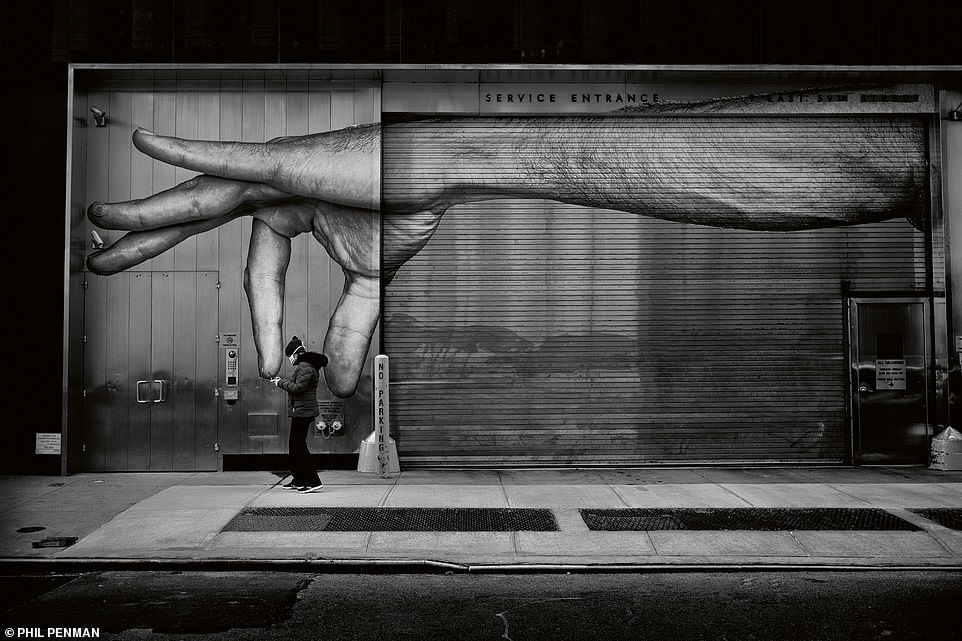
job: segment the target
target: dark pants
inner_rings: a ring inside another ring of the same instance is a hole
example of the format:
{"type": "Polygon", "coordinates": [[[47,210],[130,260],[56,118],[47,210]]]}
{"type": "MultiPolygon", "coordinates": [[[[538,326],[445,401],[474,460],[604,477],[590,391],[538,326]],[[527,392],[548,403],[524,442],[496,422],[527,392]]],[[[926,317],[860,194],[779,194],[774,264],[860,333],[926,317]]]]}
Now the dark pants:
{"type": "Polygon", "coordinates": [[[311,417],[292,417],[289,438],[289,456],[293,484],[300,486],[314,486],[322,484],[314,467],[306,441],[308,432],[315,419],[311,417]]]}

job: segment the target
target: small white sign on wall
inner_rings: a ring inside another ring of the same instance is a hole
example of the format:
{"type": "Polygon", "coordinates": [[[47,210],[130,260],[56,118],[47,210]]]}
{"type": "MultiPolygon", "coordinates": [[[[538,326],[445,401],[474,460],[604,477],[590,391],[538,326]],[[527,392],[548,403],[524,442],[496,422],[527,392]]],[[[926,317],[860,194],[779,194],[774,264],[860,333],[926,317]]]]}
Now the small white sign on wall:
{"type": "Polygon", "coordinates": [[[57,455],[61,454],[61,433],[36,433],[35,454],[48,454],[57,455]]]}
{"type": "Polygon", "coordinates": [[[876,389],[880,391],[887,390],[906,390],[906,363],[904,359],[878,359],[876,362],[876,389]]]}

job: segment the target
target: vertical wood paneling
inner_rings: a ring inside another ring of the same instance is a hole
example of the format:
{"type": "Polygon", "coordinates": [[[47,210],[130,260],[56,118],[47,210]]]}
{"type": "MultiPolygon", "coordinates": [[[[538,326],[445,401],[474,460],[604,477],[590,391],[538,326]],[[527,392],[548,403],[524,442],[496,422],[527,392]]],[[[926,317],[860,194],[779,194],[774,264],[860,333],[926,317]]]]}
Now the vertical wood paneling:
{"type": "Polygon", "coordinates": [[[150,128],[154,127],[154,91],[153,74],[148,77],[138,76],[131,88],[131,116],[129,129],[123,133],[127,136],[127,140],[130,147],[129,159],[130,171],[130,198],[140,199],[152,195],[153,191],[152,181],[153,177],[152,166],[153,160],[133,147],[131,137],[134,131],[139,127],[150,128]]]}
{"type": "MultiPolygon", "coordinates": [[[[262,142],[266,140],[265,119],[265,93],[266,89],[264,73],[257,71],[244,71],[243,76],[243,87],[242,102],[243,103],[241,141],[262,142]]],[[[278,391],[272,386],[265,386],[256,372],[256,362],[252,362],[254,369],[253,377],[248,378],[242,392],[244,399],[244,412],[249,413],[258,408],[271,406],[270,393],[278,391]]],[[[264,453],[264,439],[257,436],[242,439],[242,453],[264,453]]],[[[252,327],[245,297],[245,312],[242,319],[242,336],[252,337],[252,327]]],[[[250,219],[244,218],[244,239],[250,239],[250,219]]],[[[255,352],[252,339],[250,340],[249,361],[255,361],[255,352]]],[[[246,265],[247,253],[245,249],[244,260],[246,265]]],[[[245,434],[247,425],[246,420],[244,424],[245,434]]]]}
{"type": "MultiPolygon", "coordinates": [[[[151,372],[148,378],[152,397],[155,398],[154,380],[172,381],[175,369],[174,358],[176,342],[175,331],[175,272],[159,272],[152,274],[151,285],[151,322],[150,355],[151,372]]],[[[150,461],[149,470],[154,471],[172,471],[174,427],[174,404],[167,402],[152,402],[148,405],[150,413],[150,461]]]]}
{"type": "Polygon", "coordinates": [[[129,347],[128,351],[129,367],[128,384],[126,388],[126,406],[128,410],[128,441],[127,464],[129,470],[149,470],[151,460],[151,404],[139,404],[136,400],[138,380],[146,380],[152,377],[151,353],[152,345],[151,337],[152,329],[152,278],[150,272],[136,271],[130,273],[129,286],[129,310],[111,308],[109,313],[125,316],[129,319],[129,347]]]}
{"type": "MultiPolygon", "coordinates": [[[[249,234],[249,221],[245,219],[235,220],[217,230],[219,253],[219,322],[218,331],[238,332],[241,345],[239,374],[242,380],[249,380],[257,377],[257,367],[252,338],[249,333],[249,314],[243,287],[243,276],[246,254],[246,240],[249,234]],[[245,322],[248,330],[244,332],[245,322]]],[[[243,82],[240,72],[223,72],[220,77],[219,140],[240,140],[242,136],[243,108],[243,82]]],[[[247,399],[241,398],[241,404],[229,405],[225,402],[218,402],[217,425],[218,430],[217,439],[223,452],[241,452],[241,434],[244,416],[242,409],[247,399]]],[[[218,350],[217,359],[217,385],[223,385],[223,356],[218,350]]]]}
{"type": "MultiPolygon", "coordinates": [[[[313,238],[308,235],[302,234],[291,240],[291,259],[287,274],[285,291],[284,326],[284,339],[296,334],[304,341],[307,349],[316,350],[316,337],[308,333],[309,296],[308,285],[308,257],[313,238]]],[[[276,75],[268,79],[266,100],[268,116],[268,123],[273,126],[267,130],[265,138],[269,140],[279,136],[291,135],[288,121],[290,105],[287,94],[288,88],[286,76],[276,75]]],[[[285,375],[290,375],[291,369],[289,364],[284,364],[285,375]]],[[[286,428],[281,431],[286,438],[286,428]]],[[[306,113],[302,119],[306,121],[306,113]]]]}
{"type": "Polygon", "coordinates": [[[195,418],[193,428],[193,447],[196,470],[217,470],[217,457],[214,447],[217,437],[217,408],[220,404],[219,399],[215,397],[213,387],[218,384],[217,378],[219,362],[218,353],[219,348],[214,339],[218,331],[218,305],[217,272],[205,272],[198,274],[195,305],[196,310],[195,365],[194,383],[195,395],[195,418]]]}
{"type": "MultiPolygon", "coordinates": [[[[175,135],[181,138],[191,140],[198,139],[199,81],[193,73],[186,77],[182,73],[176,76],[175,119],[175,135]]],[[[173,249],[174,259],[174,269],[181,271],[194,271],[198,269],[197,250],[197,237],[193,236],[181,242],[173,249]]],[[[196,176],[198,172],[183,169],[178,167],[174,173],[175,184],[180,184],[196,176]]]]}
{"type": "Polygon", "coordinates": [[[309,74],[308,80],[309,86],[309,128],[311,133],[319,133],[331,130],[331,95],[329,74],[313,70],[309,74]]]}
{"type": "MultiPolygon", "coordinates": [[[[130,318],[127,314],[111,313],[107,315],[106,354],[106,380],[107,409],[104,427],[105,448],[106,452],[105,469],[112,471],[123,471],[128,469],[128,430],[130,407],[126,401],[130,385],[130,318]]],[[[121,278],[98,278],[106,286],[107,294],[106,308],[110,310],[123,310],[130,309],[130,276],[126,274],[121,278]]]]}
{"type": "Polygon", "coordinates": [[[201,293],[198,288],[198,274],[194,272],[174,272],[173,276],[173,323],[172,366],[170,374],[167,403],[170,407],[172,422],[172,470],[196,470],[195,437],[198,420],[196,409],[198,371],[198,297],[201,293]]]}
{"type": "Polygon", "coordinates": [[[85,156],[87,151],[87,96],[77,89],[75,75],[70,71],[68,86],[73,88],[72,105],[72,117],[68,138],[70,159],[69,172],[70,214],[68,231],[69,255],[67,284],[68,290],[68,331],[64,354],[67,359],[66,377],[67,389],[65,412],[69,420],[64,433],[67,471],[72,472],[83,468],[83,449],[85,416],[84,395],[88,386],[83,368],[84,350],[85,299],[83,285],[87,275],[83,270],[83,263],[91,246],[88,224],[85,215],[87,197],[85,156]]]}
{"type": "Polygon", "coordinates": [[[84,339],[88,345],[83,362],[85,386],[87,397],[84,407],[84,431],[83,460],[84,468],[93,471],[100,471],[105,468],[106,442],[105,432],[110,424],[108,419],[110,403],[113,399],[108,383],[106,356],[108,344],[107,317],[107,282],[106,278],[88,274],[88,285],[85,291],[84,328],[84,339]]]}
{"type": "MultiPolygon", "coordinates": [[[[154,118],[151,130],[157,134],[174,136],[177,132],[176,125],[176,72],[164,70],[155,72],[154,83],[154,118]]],[[[154,160],[152,164],[152,189],[154,194],[169,189],[177,184],[177,173],[174,167],[168,164],[154,160]]],[[[175,251],[167,251],[152,259],[149,269],[157,271],[164,270],[173,270],[175,266],[175,251]]]]}
{"type": "MultiPolygon", "coordinates": [[[[351,78],[341,78],[335,73],[330,83],[331,108],[330,115],[330,130],[337,130],[355,124],[355,81],[351,78]]],[[[342,269],[332,261],[327,262],[328,285],[329,315],[333,313],[334,309],[344,290],[345,280],[342,269]]]]}
{"type": "MultiPolygon", "coordinates": [[[[197,99],[197,138],[204,140],[218,140],[220,131],[220,102],[222,94],[218,72],[211,71],[200,75],[197,99]]],[[[215,233],[204,233],[195,237],[197,257],[197,270],[202,271],[217,271],[219,258],[219,235],[215,233]]]]}
{"type": "MultiPolygon", "coordinates": [[[[131,136],[138,126],[150,129],[154,128],[154,74],[138,75],[132,80],[131,91],[131,119],[130,126],[126,133],[130,150],[129,155],[130,177],[130,199],[140,199],[153,195],[153,160],[133,147],[131,136]]],[[[144,270],[153,269],[154,259],[150,259],[133,269],[144,270]]]]}
{"type": "MultiPolygon", "coordinates": [[[[322,352],[326,325],[327,301],[323,293],[319,295],[318,282],[326,281],[325,274],[318,274],[316,267],[318,259],[326,260],[327,256],[312,234],[303,234],[294,242],[294,257],[291,263],[292,270],[303,274],[301,288],[304,299],[303,316],[296,319],[288,318],[286,322],[288,335],[302,330],[309,350],[322,352]],[[318,309],[319,302],[323,304],[323,308],[318,309]]],[[[287,108],[287,132],[289,136],[301,136],[315,132],[311,130],[311,111],[310,74],[306,71],[291,71],[286,74],[287,82],[285,100],[287,108]]],[[[323,396],[323,389],[318,389],[319,396],[323,396]]],[[[289,283],[290,288],[295,287],[289,283]]]]}
{"type": "MultiPolygon", "coordinates": [[[[87,127],[85,167],[86,179],[86,205],[92,202],[101,201],[106,201],[108,197],[109,157],[109,128],[97,128],[88,122],[87,127]]],[[[105,110],[109,104],[109,93],[105,91],[92,91],[88,96],[87,109],[94,106],[105,110]]],[[[122,234],[115,231],[97,230],[104,240],[108,244],[116,241],[122,234]]],[[[89,240],[89,232],[94,229],[91,223],[86,222],[87,230],[86,236],[89,240]]],[[[89,114],[88,110],[84,115],[85,119],[89,114]]]]}
{"type": "MultiPolygon", "coordinates": [[[[87,346],[83,362],[85,386],[88,391],[88,399],[85,403],[84,444],[84,468],[94,471],[103,470],[105,465],[105,439],[103,431],[107,421],[107,404],[109,399],[106,386],[107,304],[107,284],[104,279],[88,274],[88,287],[85,293],[84,324],[84,334],[87,346]]],[[[89,202],[106,200],[108,195],[108,176],[109,142],[106,129],[93,127],[88,119],[85,166],[86,172],[86,195],[89,202]]],[[[89,108],[95,106],[106,111],[109,102],[108,91],[90,91],[83,116],[89,119],[89,108]]],[[[115,232],[100,231],[101,236],[108,244],[121,236],[115,232]]],[[[84,242],[89,242],[89,233],[93,228],[89,222],[85,222],[86,232],[84,242]]]]}
{"type": "MultiPolygon", "coordinates": [[[[309,246],[306,268],[308,275],[308,286],[316,301],[313,307],[314,312],[308,320],[307,330],[310,337],[323,342],[328,322],[340,294],[335,297],[331,287],[331,276],[333,271],[339,271],[339,267],[331,261],[326,252],[319,244],[312,241],[309,246]]],[[[311,70],[308,75],[308,130],[313,134],[332,130],[331,110],[332,96],[329,73],[311,70]]]]}
{"type": "Polygon", "coordinates": [[[130,199],[131,177],[131,168],[130,164],[132,149],[131,138],[132,103],[130,89],[130,73],[123,71],[112,71],[111,76],[111,91],[109,103],[105,108],[109,115],[110,125],[102,130],[109,139],[108,191],[106,196],[110,202],[126,201],[130,199]]]}

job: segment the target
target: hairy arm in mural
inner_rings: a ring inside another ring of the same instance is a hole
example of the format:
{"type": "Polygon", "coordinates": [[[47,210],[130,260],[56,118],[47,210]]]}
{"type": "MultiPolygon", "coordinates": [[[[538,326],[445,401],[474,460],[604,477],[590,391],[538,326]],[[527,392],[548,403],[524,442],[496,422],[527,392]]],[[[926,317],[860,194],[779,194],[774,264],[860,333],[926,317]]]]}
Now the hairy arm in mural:
{"type": "Polygon", "coordinates": [[[921,131],[882,118],[848,128],[840,142],[825,136],[786,141],[783,128],[760,126],[747,137],[704,120],[655,119],[641,131],[626,132],[623,125],[631,119],[582,117],[564,119],[522,118],[494,120],[496,128],[473,129],[471,120],[455,135],[418,139],[418,122],[355,126],[332,132],[253,143],[192,141],[136,131],[133,144],[148,156],[202,174],[149,198],[121,203],[92,203],[87,215],[98,227],[128,231],[117,243],[88,257],[89,270],[103,275],[125,270],[170,248],[189,237],[245,215],[254,217],[245,279],[261,376],[269,378],[279,370],[283,360],[282,318],[285,276],[290,260],[290,238],[310,232],[346,274],[345,287],[330,322],[323,349],[331,361],[324,374],[331,392],[344,397],[354,393],[380,312],[378,304],[381,278],[387,281],[429,241],[445,211],[460,203],[505,198],[541,199],[709,226],[779,231],[857,224],[904,216],[920,224],[926,172],[921,131]],[[392,168],[386,168],[381,189],[381,135],[391,146],[392,168]],[[430,155],[416,152],[425,142],[432,146],[430,155]],[[378,248],[384,247],[379,273],[378,248]]]}

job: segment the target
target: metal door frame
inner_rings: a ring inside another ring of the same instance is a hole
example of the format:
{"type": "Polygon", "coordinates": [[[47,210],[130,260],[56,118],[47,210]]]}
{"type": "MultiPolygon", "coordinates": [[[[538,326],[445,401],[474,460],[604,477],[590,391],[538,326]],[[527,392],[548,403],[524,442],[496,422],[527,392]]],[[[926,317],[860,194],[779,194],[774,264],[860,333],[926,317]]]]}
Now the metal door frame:
{"type": "MultiPolygon", "coordinates": [[[[173,270],[131,270],[128,274],[130,279],[147,277],[147,298],[152,302],[146,308],[146,333],[148,344],[143,352],[148,367],[137,373],[128,366],[124,383],[127,412],[146,410],[147,468],[110,469],[106,462],[103,470],[89,468],[86,455],[88,439],[106,426],[91,423],[86,408],[89,398],[87,387],[90,383],[85,369],[80,375],[84,389],[79,424],[70,426],[72,430],[78,429],[82,446],[77,468],[68,471],[93,472],[155,471],[161,472],[218,471],[221,460],[215,453],[213,466],[178,469],[175,460],[172,469],[152,469],[149,442],[154,432],[152,411],[157,405],[173,401],[176,394],[175,379],[179,372],[174,368],[176,341],[171,346],[171,362],[167,378],[157,377],[155,358],[155,341],[156,317],[154,312],[155,278],[162,275],[175,278],[179,274],[188,273],[198,277],[194,282],[194,298],[200,300],[201,275],[208,275],[215,292],[219,292],[219,270],[203,270],[188,272],[173,270]],[[146,377],[141,374],[149,371],[146,377]]],[[[218,395],[220,387],[221,354],[216,345],[217,334],[199,326],[199,317],[196,337],[210,336],[212,361],[208,362],[210,378],[197,379],[195,369],[194,386],[202,382],[209,383],[213,399],[209,419],[213,422],[212,451],[216,452],[219,429],[218,395]]],[[[193,308],[198,315],[205,310],[213,314],[213,328],[218,328],[219,305],[216,296],[208,306],[193,308]]],[[[88,290],[86,277],[82,292],[82,311],[85,324],[87,320],[88,290]]],[[[175,408],[166,409],[171,413],[165,420],[176,430],[175,408]]],[[[84,329],[83,360],[87,359],[86,350],[91,346],[84,329]]],[[[122,311],[105,307],[106,315],[128,313],[130,308],[122,311]]],[[[171,314],[177,314],[176,298],[171,294],[171,314]]],[[[195,425],[193,434],[195,457],[197,453],[197,429],[195,425]]],[[[125,457],[130,457],[130,443],[125,447],[125,457]]],[[[128,435],[133,416],[128,416],[127,424],[128,435]]],[[[96,277],[106,285],[108,277],[96,277]]],[[[129,340],[125,343],[128,351],[128,365],[130,348],[129,340]]],[[[176,459],[176,453],[172,451],[170,455],[176,459]]],[[[206,296],[201,299],[207,301],[210,297],[206,296]]],[[[128,292],[133,287],[128,283],[128,292]]]]}
{"type": "Polygon", "coordinates": [[[922,304],[923,348],[923,361],[925,370],[924,383],[924,409],[927,440],[932,437],[933,431],[933,375],[937,367],[937,354],[933,313],[933,302],[931,298],[922,296],[897,296],[893,297],[879,296],[853,296],[846,298],[845,310],[848,330],[846,338],[848,343],[847,368],[850,441],[849,442],[851,463],[855,465],[861,465],[860,434],[860,410],[858,390],[858,379],[853,374],[854,367],[858,360],[858,338],[859,327],[857,310],[860,304],[922,304]]]}

